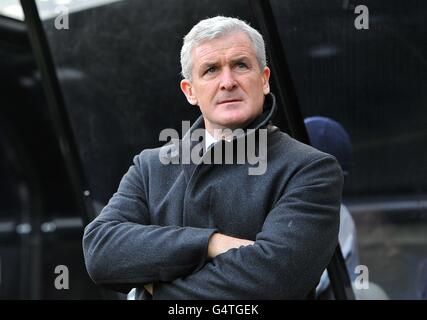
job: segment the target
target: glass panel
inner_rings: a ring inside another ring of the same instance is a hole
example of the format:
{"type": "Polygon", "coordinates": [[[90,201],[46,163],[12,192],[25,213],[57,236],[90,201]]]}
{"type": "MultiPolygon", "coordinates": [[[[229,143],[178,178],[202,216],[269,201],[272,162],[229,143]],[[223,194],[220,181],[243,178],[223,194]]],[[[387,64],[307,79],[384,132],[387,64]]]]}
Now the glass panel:
{"type": "Polygon", "coordinates": [[[69,13],[71,13],[88,9],[115,2],[122,1],[120,0],[38,0],[37,3],[39,14],[42,20],[53,18],[57,17],[64,7],[69,13]]]}
{"type": "MultiPolygon", "coordinates": [[[[305,1],[276,1],[271,1],[304,117],[321,116],[337,120],[348,132],[352,142],[353,156],[352,167],[346,180],[343,200],[356,224],[360,259],[358,263],[368,266],[370,285],[370,290],[358,290],[359,297],[382,297],[376,284],[383,288],[390,298],[427,298],[427,148],[427,41],[427,21],[424,16],[427,9],[427,3],[420,1],[405,3],[398,1],[363,1],[369,13],[369,29],[356,30],[355,21],[361,13],[355,14],[356,2],[350,0],[321,2],[305,1]]],[[[352,279],[358,276],[352,269],[352,279]]]]}
{"type": "MultiPolygon", "coordinates": [[[[70,12],[75,12],[80,10],[84,10],[92,7],[96,7],[101,5],[119,1],[122,0],[38,0],[37,3],[41,19],[47,19],[51,18],[56,17],[61,10],[61,8],[66,8],[70,12]]],[[[0,15],[7,16],[19,20],[24,21],[24,16],[21,5],[19,0],[0,0],[0,15]]]]}
{"type": "Polygon", "coordinates": [[[19,0],[0,0],[0,15],[2,15],[19,20],[23,21],[24,17],[21,5],[19,0]]]}

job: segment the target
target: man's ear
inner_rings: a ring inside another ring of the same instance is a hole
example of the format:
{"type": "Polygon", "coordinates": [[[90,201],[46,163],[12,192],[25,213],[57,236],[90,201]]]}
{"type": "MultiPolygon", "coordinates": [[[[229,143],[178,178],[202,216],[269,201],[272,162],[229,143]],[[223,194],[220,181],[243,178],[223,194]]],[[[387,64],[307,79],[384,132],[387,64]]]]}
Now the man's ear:
{"type": "Polygon", "coordinates": [[[193,105],[197,105],[197,99],[195,95],[194,96],[194,91],[191,84],[190,80],[186,79],[182,79],[180,83],[180,87],[182,91],[185,95],[189,103],[193,105]]]}
{"type": "Polygon", "coordinates": [[[271,73],[269,68],[267,67],[265,67],[262,73],[263,85],[263,91],[264,95],[266,95],[270,93],[270,88],[269,83],[270,73],[271,73]]]}

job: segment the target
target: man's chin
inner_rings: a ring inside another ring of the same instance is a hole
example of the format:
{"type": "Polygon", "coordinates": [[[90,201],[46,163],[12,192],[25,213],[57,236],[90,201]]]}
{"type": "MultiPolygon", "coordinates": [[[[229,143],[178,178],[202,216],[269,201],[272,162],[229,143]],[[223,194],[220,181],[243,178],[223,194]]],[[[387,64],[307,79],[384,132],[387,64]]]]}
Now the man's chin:
{"type": "Polygon", "coordinates": [[[246,127],[247,124],[251,122],[251,120],[246,117],[230,117],[226,119],[223,119],[223,121],[219,121],[218,124],[219,124],[224,128],[232,129],[233,130],[238,128],[242,128],[246,127]]]}

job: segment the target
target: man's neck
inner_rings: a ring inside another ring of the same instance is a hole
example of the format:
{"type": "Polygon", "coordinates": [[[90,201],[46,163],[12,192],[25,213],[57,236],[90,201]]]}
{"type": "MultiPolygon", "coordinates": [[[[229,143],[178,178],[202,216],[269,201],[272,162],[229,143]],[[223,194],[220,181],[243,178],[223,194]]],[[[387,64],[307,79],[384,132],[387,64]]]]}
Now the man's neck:
{"type": "Polygon", "coordinates": [[[217,139],[210,134],[208,130],[205,130],[205,143],[206,151],[209,147],[209,146],[217,142],[219,140],[217,139]]]}
{"type": "Polygon", "coordinates": [[[206,132],[209,133],[210,137],[216,141],[221,140],[231,141],[233,137],[233,130],[228,128],[217,128],[211,129],[213,128],[208,128],[207,127],[206,132]]]}

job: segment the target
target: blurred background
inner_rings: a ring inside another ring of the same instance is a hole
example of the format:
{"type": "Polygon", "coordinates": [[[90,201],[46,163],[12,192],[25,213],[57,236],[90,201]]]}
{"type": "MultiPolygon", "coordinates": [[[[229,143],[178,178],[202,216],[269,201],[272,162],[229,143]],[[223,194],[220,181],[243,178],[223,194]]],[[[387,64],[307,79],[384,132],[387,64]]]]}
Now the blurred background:
{"type": "MultiPolygon", "coordinates": [[[[179,88],[180,74],[179,54],[183,36],[201,19],[219,14],[241,18],[260,28],[249,1],[167,0],[36,0],[34,10],[28,1],[0,0],[0,299],[95,299],[120,297],[94,286],[85,270],[81,245],[83,228],[102,208],[116,190],[121,177],[132,163],[132,157],[143,149],[160,146],[159,133],[165,128],[176,128],[180,133],[182,120],[195,120],[200,112],[189,105],[179,88]],[[69,290],[59,290],[54,286],[56,265],[66,265],[69,270],[69,290]],[[60,21],[65,28],[58,28],[58,15],[69,14],[60,21]]],[[[351,0],[312,1],[304,0],[270,0],[275,21],[303,117],[324,116],[339,122],[348,133],[352,146],[351,172],[346,178],[343,200],[354,222],[357,238],[356,247],[359,263],[369,268],[369,280],[381,287],[389,299],[427,299],[427,19],[427,2],[419,0],[366,0],[361,3],[351,0]],[[355,6],[364,4],[369,10],[369,29],[355,29],[355,6]]],[[[286,106],[280,105],[275,124],[287,131],[283,119],[286,106]]],[[[272,92],[281,90],[273,79],[272,92]]],[[[349,268],[352,279],[355,269],[349,268]]]]}

